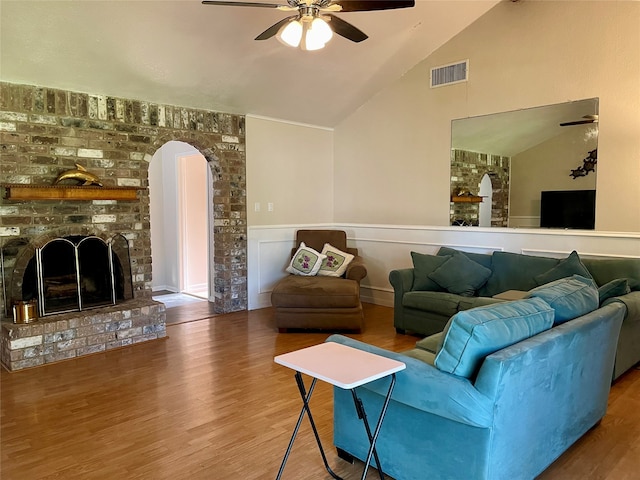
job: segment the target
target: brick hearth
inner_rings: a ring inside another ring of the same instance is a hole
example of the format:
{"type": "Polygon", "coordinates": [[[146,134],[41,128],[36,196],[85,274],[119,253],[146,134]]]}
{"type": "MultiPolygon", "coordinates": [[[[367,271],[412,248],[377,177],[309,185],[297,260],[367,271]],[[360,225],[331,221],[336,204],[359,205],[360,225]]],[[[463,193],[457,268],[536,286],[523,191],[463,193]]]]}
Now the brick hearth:
{"type": "Polygon", "coordinates": [[[149,299],[135,299],[113,306],[78,312],[66,313],[43,318],[28,324],[17,324],[7,321],[2,321],[0,336],[0,358],[3,366],[10,371],[14,371],[109,350],[151,340],[166,337],[165,316],[165,304],[149,299]]]}

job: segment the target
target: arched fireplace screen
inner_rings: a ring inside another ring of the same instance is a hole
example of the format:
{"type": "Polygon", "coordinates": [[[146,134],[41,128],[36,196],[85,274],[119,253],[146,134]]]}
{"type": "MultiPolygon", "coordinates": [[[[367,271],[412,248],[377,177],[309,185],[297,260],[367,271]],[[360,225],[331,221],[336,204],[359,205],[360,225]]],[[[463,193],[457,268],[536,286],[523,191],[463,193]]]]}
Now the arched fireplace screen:
{"type": "Polygon", "coordinates": [[[120,301],[133,297],[128,242],[122,235],[116,235],[107,241],[95,236],[69,236],[51,240],[36,250],[25,271],[22,288],[22,296],[24,300],[37,298],[39,310],[41,316],[74,311],[80,311],[107,305],[112,305],[120,301]]]}

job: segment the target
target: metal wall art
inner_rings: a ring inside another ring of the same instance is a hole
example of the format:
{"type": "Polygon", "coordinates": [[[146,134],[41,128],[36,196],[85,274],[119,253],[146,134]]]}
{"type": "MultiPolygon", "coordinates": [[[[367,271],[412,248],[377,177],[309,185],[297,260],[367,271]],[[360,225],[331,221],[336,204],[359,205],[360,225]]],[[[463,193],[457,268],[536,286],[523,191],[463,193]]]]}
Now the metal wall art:
{"type": "Polygon", "coordinates": [[[595,172],[595,167],[597,163],[597,149],[589,151],[589,155],[583,160],[583,165],[578,167],[577,169],[572,169],[570,175],[575,180],[576,178],[586,176],[590,172],[595,172]]]}

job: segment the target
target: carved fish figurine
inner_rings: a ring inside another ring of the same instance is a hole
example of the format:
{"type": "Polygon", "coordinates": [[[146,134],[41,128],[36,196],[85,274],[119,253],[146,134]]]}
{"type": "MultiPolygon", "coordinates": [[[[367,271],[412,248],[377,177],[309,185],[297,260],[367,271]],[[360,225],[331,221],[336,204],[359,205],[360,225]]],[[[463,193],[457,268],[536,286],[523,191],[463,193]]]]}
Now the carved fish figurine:
{"type": "Polygon", "coordinates": [[[103,186],[98,177],[95,175],[87,171],[83,166],[76,163],[76,169],[68,170],[61,173],[55,180],[54,184],[58,184],[60,182],[64,180],[71,179],[79,181],[83,186],[94,185],[103,186]]]}

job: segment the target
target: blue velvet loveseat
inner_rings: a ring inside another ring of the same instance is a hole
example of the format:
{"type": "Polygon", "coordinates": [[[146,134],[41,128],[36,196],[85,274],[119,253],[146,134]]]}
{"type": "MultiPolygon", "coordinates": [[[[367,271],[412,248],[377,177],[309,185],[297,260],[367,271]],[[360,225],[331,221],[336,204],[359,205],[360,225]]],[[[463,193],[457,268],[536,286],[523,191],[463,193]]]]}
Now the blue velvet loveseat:
{"type": "MultiPolygon", "coordinates": [[[[339,335],[326,339],[405,362],[407,368],[397,374],[397,382],[377,443],[377,449],[383,471],[397,480],[448,479],[530,480],[541,473],[572,444],[602,419],[606,411],[618,336],[625,312],[625,306],[617,301],[599,308],[596,288],[586,279],[575,277],[554,282],[531,293],[530,298],[480,307],[456,314],[449,324],[440,344],[433,353],[419,348],[403,353],[395,353],[339,335]],[[578,290],[583,298],[575,302],[572,298],[578,290]]],[[[341,457],[364,459],[369,445],[365,430],[355,410],[350,392],[336,387],[334,391],[334,443],[341,457]]],[[[382,379],[357,388],[369,417],[375,417],[380,410],[390,379],[382,379]]]]}

